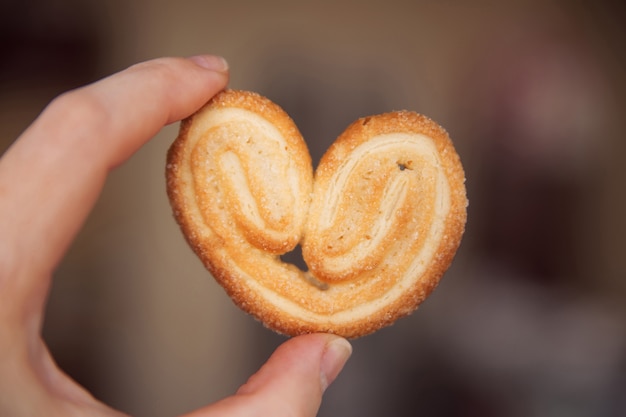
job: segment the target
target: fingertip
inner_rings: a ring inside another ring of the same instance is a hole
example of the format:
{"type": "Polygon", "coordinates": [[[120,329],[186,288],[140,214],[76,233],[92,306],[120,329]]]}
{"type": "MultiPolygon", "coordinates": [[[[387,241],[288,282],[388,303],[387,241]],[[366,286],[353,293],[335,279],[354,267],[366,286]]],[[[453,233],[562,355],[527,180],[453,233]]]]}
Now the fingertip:
{"type": "Polygon", "coordinates": [[[281,344],[260,370],[254,375],[232,396],[185,416],[186,417],[211,417],[221,415],[269,415],[277,417],[292,416],[314,417],[319,410],[324,391],[338,376],[352,352],[352,347],[346,339],[330,334],[318,333],[294,337],[281,344]]]}
{"type": "Polygon", "coordinates": [[[205,69],[217,72],[224,73],[228,72],[229,68],[229,65],[225,58],[220,56],[203,54],[204,55],[197,55],[189,57],[188,59],[193,62],[197,65],[205,69]]]}
{"type": "Polygon", "coordinates": [[[334,336],[326,343],[324,351],[322,355],[320,366],[320,374],[322,391],[325,391],[328,387],[336,378],[343,368],[352,353],[352,346],[346,339],[334,336]]]}
{"type": "Polygon", "coordinates": [[[293,337],[279,346],[260,371],[252,377],[240,389],[238,393],[243,394],[265,389],[271,386],[277,386],[284,385],[283,389],[290,388],[294,381],[299,381],[297,389],[302,390],[306,389],[310,392],[317,392],[320,397],[325,391],[336,379],[352,353],[352,345],[345,339],[335,335],[323,333],[317,333],[293,337]]]}
{"type": "Polygon", "coordinates": [[[352,346],[346,339],[335,335],[323,333],[314,333],[291,338],[280,346],[273,355],[269,362],[275,364],[281,364],[282,366],[276,366],[277,369],[286,368],[292,364],[298,366],[297,364],[305,361],[309,364],[315,364],[318,371],[319,379],[319,384],[322,394],[334,380],[335,380],[343,368],[352,353],[352,346]]]}

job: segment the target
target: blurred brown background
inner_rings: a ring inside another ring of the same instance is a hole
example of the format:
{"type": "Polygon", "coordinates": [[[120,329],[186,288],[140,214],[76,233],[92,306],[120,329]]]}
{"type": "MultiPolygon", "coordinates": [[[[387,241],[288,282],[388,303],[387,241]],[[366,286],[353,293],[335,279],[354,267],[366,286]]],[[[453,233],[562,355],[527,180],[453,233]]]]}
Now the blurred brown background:
{"type": "MultiPolygon", "coordinates": [[[[258,91],[282,105],[299,124],[315,160],[351,120],[368,114],[405,108],[429,115],[448,129],[465,164],[470,205],[467,232],[455,262],[436,292],[413,316],[375,334],[355,341],[353,358],[327,394],[319,416],[626,416],[626,163],[625,119],[626,101],[626,6],[617,1],[339,1],[296,2],[290,1],[4,0],[0,1],[0,150],[4,150],[55,95],[146,59],[168,55],[186,56],[206,52],[224,55],[232,67],[231,87],[258,91]]],[[[178,126],[168,126],[125,165],[113,172],[97,206],[55,277],[44,335],[60,365],[107,403],[133,415],[160,417],[188,411],[234,392],[282,340],[234,307],[187,247],[172,218],[165,193],[163,160],[178,126]]]]}

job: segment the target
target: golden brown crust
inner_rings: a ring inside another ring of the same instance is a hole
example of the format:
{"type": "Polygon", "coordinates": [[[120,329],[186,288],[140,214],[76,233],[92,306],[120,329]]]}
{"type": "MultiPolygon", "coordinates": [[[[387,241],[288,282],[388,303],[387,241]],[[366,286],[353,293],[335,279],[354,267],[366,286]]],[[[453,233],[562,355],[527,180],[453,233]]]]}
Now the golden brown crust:
{"type": "Polygon", "coordinates": [[[311,163],[305,143],[292,120],[277,105],[254,93],[228,90],[221,93],[194,115],[182,122],[178,137],[169,150],[167,161],[167,189],[175,217],[191,247],[237,305],[275,331],[291,335],[315,332],[329,332],[348,337],[359,337],[373,332],[412,312],[430,294],[449,265],[460,243],[466,220],[466,204],[463,168],[446,131],[430,119],[412,112],[395,112],[359,119],[346,129],[324,155],[313,179],[311,163]],[[293,249],[298,243],[302,243],[303,255],[311,272],[304,272],[281,261],[279,255],[293,249]]]}

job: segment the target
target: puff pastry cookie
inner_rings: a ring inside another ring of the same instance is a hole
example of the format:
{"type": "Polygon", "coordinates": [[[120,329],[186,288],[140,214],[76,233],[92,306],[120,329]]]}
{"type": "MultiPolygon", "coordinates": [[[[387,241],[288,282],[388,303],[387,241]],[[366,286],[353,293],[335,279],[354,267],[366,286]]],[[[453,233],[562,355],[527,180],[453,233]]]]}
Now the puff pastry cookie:
{"type": "Polygon", "coordinates": [[[216,96],[199,111],[182,122],[179,134],[168,152],[166,173],[168,194],[175,217],[192,249],[237,305],[275,331],[290,335],[314,332],[330,332],[346,337],[359,337],[373,332],[414,311],[435,287],[452,260],[464,231],[467,204],[462,165],[446,131],[427,117],[408,111],[392,112],[360,119],[351,124],[326,152],[314,174],[307,146],[291,118],[278,106],[266,98],[251,92],[226,90],[216,96]],[[281,260],[281,255],[300,245],[309,270],[304,271],[281,260]]]}

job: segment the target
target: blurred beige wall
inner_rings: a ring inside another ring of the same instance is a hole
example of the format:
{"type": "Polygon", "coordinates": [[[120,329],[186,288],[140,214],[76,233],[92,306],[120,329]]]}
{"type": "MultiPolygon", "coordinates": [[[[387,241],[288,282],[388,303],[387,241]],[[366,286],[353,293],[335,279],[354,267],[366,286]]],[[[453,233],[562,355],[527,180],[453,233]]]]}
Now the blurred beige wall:
{"type": "MultiPolygon", "coordinates": [[[[301,126],[314,154],[318,156],[351,120],[367,113],[406,108],[425,113],[448,128],[466,165],[470,195],[470,224],[451,279],[462,280],[469,270],[484,260],[479,226],[490,221],[479,214],[483,187],[474,180],[486,178],[490,145],[483,139],[495,124],[500,94],[507,97],[509,85],[498,74],[517,75],[512,67],[530,61],[530,70],[552,70],[544,58],[533,62],[533,50],[543,48],[543,58],[564,53],[548,81],[529,81],[530,90],[546,91],[574,67],[583,69],[553,92],[568,99],[554,102],[541,113],[561,117],[577,109],[572,100],[582,99],[580,137],[581,155],[566,156],[563,170],[575,179],[578,203],[573,221],[581,230],[567,230],[571,252],[561,258],[577,258],[576,270],[558,269],[572,278],[566,289],[587,289],[620,305],[626,298],[626,265],[623,255],[626,205],[624,186],[624,98],[623,54],[615,37],[624,32],[611,21],[610,11],[601,2],[591,10],[557,1],[516,0],[511,2],[353,1],[293,2],[289,1],[64,1],[46,5],[47,15],[30,14],[31,18],[74,22],[66,27],[94,38],[93,66],[80,75],[86,80],[98,78],[142,60],[167,55],[186,56],[206,52],[224,55],[231,64],[231,87],[260,91],[284,106],[301,126]]],[[[232,393],[258,364],[267,350],[257,335],[266,330],[236,309],[189,250],[171,216],[164,185],[164,159],[167,148],[176,135],[177,125],[167,127],[111,176],[91,217],[55,277],[45,335],[62,366],[106,401],[134,415],[167,416],[187,411],[232,393]]],[[[50,98],[73,82],[62,76],[30,83],[14,75],[3,81],[0,99],[0,137],[4,148],[23,130],[50,98]]],[[[344,408],[353,407],[361,394],[344,387],[344,408]]],[[[380,336],[374,336],[363,342],[386,346],[380,336]]],[[[419,340],[421,336],[396,333],[395,338],[419,340]]],[[[535,120],[521,109],[515,120],[535,120]]],[[[433,312],[455,307],[436,303],[433,312]]],[[[351,381],[361,374],[354,368],[351,381]]],[[[563,135],[561,129],[546,137],[563,135]]]]}

